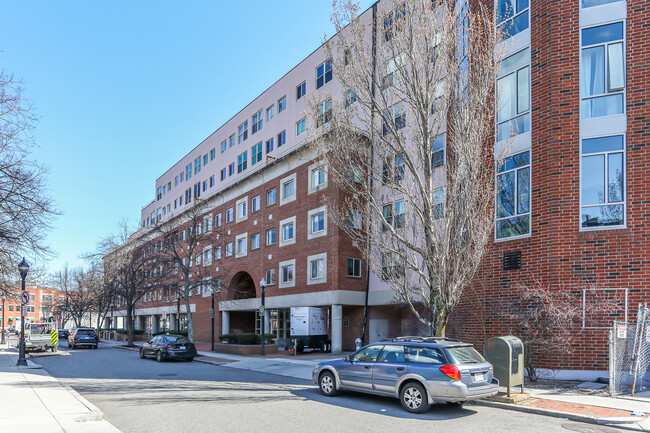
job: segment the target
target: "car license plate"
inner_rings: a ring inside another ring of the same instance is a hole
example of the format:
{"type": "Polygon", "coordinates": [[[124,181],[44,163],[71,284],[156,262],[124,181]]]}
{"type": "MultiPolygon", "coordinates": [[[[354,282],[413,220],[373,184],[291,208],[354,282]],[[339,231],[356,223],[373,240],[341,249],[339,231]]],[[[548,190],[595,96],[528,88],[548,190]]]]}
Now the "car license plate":
{"type": "Polygon", "coordinates": [[[180,351],[181,350],[185,350],[185,346],[179,346],[180,351]]]}
{"type": "Polygon", "coordinates": [[[484,374],[480,373],[478,373],[474,375],[474,380],[478,382],[479,381],[484,381],[485,379],[484,374]]]}

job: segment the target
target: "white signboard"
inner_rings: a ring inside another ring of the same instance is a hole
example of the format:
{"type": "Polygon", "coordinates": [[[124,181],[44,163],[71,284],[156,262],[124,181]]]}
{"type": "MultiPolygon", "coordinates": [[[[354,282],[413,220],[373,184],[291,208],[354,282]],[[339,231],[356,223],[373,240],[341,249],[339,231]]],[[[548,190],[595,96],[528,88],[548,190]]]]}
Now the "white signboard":
{"type": "Polygon", "coordinates": [[[617,338],[622,339],[628,338],[627,337],[627,325],[618,325],[617,328],[617,338]]]}
{"type": "Polygon", "coordinates": [[[23,316],[27,316],[29,312],[29,307],[27,306],[23,306],[22,309],[22,314],[23,316]]]}

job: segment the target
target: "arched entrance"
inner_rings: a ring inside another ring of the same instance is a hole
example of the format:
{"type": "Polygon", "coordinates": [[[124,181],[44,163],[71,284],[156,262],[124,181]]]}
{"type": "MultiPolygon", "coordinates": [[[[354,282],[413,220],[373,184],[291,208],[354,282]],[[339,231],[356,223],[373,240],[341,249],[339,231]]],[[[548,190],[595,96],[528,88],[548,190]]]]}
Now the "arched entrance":
{"type": "Polygon", "coordinates": [[[242,299],[256,298],[256,293],[255,284],[251,276],[246,272],[242,271],[239,272],[233,277],[229,286],[233,293],[233,297],[235,300],[242,299]]]}
{"type": "MultiPolygon", "coordinates": [[[[229,333],[251,333],[255,332],[256,318],[256,310],[239,310],[235,311],[224,312],[227,316],[229,333]]],[[[237,300],[243,300],[257,297],[255,285],[254,281],[250,274],[244,271],[240,271],[233,276],[228,287],[232,299],[237,300]]]]}

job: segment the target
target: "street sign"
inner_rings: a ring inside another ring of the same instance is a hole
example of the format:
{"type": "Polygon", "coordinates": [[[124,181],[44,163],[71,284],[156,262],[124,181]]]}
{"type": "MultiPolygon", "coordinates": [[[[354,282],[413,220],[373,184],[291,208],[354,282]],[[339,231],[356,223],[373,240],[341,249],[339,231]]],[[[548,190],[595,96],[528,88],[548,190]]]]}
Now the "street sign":
{"type": "Polygon", "coordinates": [[[627,337],[627,326],[625,325],[617,325],[617,338],[622,339],[628,338],[627,337]]]}
{"type": "Polygon", "coordinates": [[[260,306],[259,309],[258,313],[260,317],[264,317],[264,313],[265,309],[264,306],[260,306]]]}
{"type": "Polygon", "coordinates": [[[22,291],[21,298],[22,305],[28,305],[30,297],[29,292],[25,291],[22,291]]]}
{"type": "Polygon", "coordinates": [[[29,307],[27,306],[23,306],[22,309],[22,314],[23,316],[27,316],[29,312],[29,307]]]}
{"type": "Polygon", "coordinates": [[[210,309],[210,318],[214,318],[214,309],[210,309]]]}

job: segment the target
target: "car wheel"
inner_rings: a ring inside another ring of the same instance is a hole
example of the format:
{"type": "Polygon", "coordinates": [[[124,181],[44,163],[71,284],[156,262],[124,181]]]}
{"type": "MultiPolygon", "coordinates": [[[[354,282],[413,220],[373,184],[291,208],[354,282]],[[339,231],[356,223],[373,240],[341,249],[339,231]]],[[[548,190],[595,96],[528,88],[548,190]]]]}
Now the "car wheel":
{"type": "Polygon", "coordinates": [[[164,361],[164,357],[162,351],[158,350],[156,354],[156,361],[158,362],[162,362],[164,361]]]}
{"type": "Polygon", "coordinates": [[[98,345],[96,345],[92,347],[95,349],[98,349],[98,345]]]}
{"type": "Polygon", "coordinates": [[[189,357],[185,359],[189,362],[193,362],[194,358],[195,357],[189,357]]]}
{"type": "Polygon", "coordinates": [[[424,387],[419,382],[410,382],[402,387],[400,394],[400,401],[404,409],[412,413],[422,413],[428,410],[430,406],[428,402],[427,393],[424,387]]]}
{"type": "Polygon", "coordinates": [[[76,349],[76,345],[74,344],[72,344],[72,348],[73,350],[76,349]]]}
{"type": "Polygon", "coordinates": [[[67,345],[68,349],[72,348],[71,347],[70,342],[68,342],[67,345]]]}
{"type": "Polygon", "coordinates": [[[140,358],[143,359],[145,358],[144,350],[141,348],[140,347],[139,354],[140,358]]]}
{"type": "Polygon", "coordinates": [[[331,371],[326,371],[321,374],[319,378],[319,387],[322,394],[326,396],[333,396],[337,394],[336,384],[334,375],[331,371]]]}

